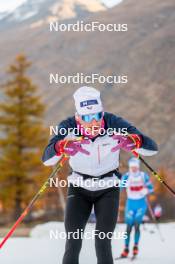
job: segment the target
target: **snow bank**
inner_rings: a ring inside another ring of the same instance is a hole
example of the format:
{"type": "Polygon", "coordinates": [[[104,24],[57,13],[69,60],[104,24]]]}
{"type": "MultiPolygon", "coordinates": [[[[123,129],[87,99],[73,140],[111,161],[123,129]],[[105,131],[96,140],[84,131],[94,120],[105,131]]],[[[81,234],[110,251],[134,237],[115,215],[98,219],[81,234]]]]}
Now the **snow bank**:
{"type": "Polygon", "coordinates": [[[64,231],[64,223],[62,222],[49,222],[47,223],[38,225],[32,229],[30,233],[30,237],[37,238],[50,238],[50,231],[56,231],[60,232],[64,231]]]}
{"type": "MultiPolygon", "coordinates": [[[[36,226],[31,232],[31,238],[11,238],[0,252],[0,263],[5,264],[40,264],[38,263],[47,264],[61,264],[64,251],[65,243],[65,239],[50,239],[49,234],[50,230],[58,230],[58,232],[64,232],[64,224],[59,222],[51,222],[36,226]]],[[[164,242],[161,241],[157,230],[154,225],[150,224],[146,224],[144,231],[142,226],[141,228],[142,233],[141,235],[140,252],[137,260],[136,261],[137,264],[174,264],[175,258],[174,242],[175,232],[175,223],[169,223],[167,224],[160,224],[160,230],[165,240],[164,242]]],[[[96,257],[95,252],[94,241],[90,240],[83,240],[83,245],[82,250],[80,256],[80,264],[90,264],[88,263],[96,264],[96,257]]],[[[112,241],[113,256],[116,257],[120,254],[123,248],[124,240],[120,239],[112,241]]],[[[119,223],[116,228],[116,232],[121,231],[125,231],[125,225],[119,223]]],[[[86,230],[90,231],[95,228],[94,224],[88,224],[86,230]]],[[[122,260],[122,264],[128,263],[128,260],[122,260]]],[[[133,243],[132,242],[131,247],[132,249],[133,243]]]]}

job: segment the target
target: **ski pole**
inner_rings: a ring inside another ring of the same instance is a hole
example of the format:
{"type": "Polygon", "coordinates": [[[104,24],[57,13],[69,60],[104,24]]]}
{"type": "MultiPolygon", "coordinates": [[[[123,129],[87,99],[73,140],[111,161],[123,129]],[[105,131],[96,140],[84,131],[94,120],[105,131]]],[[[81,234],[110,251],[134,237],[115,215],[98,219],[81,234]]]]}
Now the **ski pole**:
{"type": "Polygon", "coordinates": [[[163,237],[158,224],[152,209],[151,206],[150,202],[149,201],[147,197],[147,203],[149,212],[151,216],[158,231],[161,241],[164,242],[165,240],[163,237]]]}
{"type": "Polygon", "coordinates": [[[154,177],[156,177],[159,182],[164,185],[169,192],[175,196],[175,192],[167,183],[152,167],[137,153],[134,151],[132,151],[133,155],[137,157],[151,172],[154,177]]]}
{"type": "Polygon", "coordinates": [[[65,154],[63,154],[62,158],[60,160],[53,171],[48,178],[44,183],[42,186],[33,198],[29,204],[17,220],[10,230],[4,238],[0,244],[0,249],[2,248],[5,243],[11,236],[17,227],[22,221],[29,212],[31,209],[36,200],[37,200],[46,189],[49,185],[49,183],[50,179],[54,177],[57,172],[63,167],[64,164],[68,159],[70,157],[65,154]]]}

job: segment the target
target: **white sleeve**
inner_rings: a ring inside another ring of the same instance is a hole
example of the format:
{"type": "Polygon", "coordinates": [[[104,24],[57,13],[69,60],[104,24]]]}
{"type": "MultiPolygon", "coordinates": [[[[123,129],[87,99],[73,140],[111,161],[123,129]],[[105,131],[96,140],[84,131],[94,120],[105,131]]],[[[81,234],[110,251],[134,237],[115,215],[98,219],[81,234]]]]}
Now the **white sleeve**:
{"type": "Polygon", "coordinates": [[[47,160],[43,163],[45,166],[53,166],[61,159],[62,155],[60,156],[54,155],[56,156],[54,156],[51,158],[47,160]]]}
{"type": "Polygon", "coordinates": [[[142,155],[147,156],[152,156],[158,153],[158,151],[154,150],[149,150],[142,148],[138,148],[140,149],[136,149],[135,152],[142,155]]]}

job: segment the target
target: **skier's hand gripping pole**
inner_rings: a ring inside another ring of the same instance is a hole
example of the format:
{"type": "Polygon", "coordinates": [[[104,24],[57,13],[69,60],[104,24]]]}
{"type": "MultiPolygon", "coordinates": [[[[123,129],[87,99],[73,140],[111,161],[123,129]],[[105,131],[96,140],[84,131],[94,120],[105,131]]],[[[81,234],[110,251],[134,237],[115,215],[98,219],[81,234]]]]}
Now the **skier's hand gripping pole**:
{"type": "Polygon", "coordinates": [[[113,139],[118,141],[118,142],[117,146],[114,147],[110,150],[113,152],[120,150],[118,149],[123,149],[124,151],[133,153],[133,155],[137,157],[151,172],[154,177],[162,184],[163,184],[168,191],[175,196],[175,192],[163,178],[147,163],[137,152],[137,148],[140,148],[142,141],[140,136],[135,134],[128,134],[127,136],[123,135],[115,135],[114,134],[113,139]]]}

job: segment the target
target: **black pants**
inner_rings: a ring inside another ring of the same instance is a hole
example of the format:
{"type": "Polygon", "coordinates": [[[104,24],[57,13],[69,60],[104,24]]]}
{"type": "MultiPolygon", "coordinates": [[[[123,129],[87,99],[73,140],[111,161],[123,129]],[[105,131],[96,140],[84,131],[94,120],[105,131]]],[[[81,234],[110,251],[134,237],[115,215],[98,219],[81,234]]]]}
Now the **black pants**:
{"type": "MultiPolygon", "coordinates": [[[[65,227],[67,234],[71,232],[75,232],[78,230],[84,230],[86,224],[90,215],[93,204],[96,217],[96,229],[106,234],[114,231],[117,220],[119,200],[119,188],[115,187],[109,188],[104,190],[96,191],[89,191],[84,189],[80,187],[74,187],[71,185],[68,189],[67,203],[66,207],[65,218],[65,227]]],[[[97,264],[113,264],[113,261],[111,245],[111,239],[106,237],[102,240],[98,234],[95,238],[95,244],[97,259],[97,264]]],[[[82,243],[82,238],[75,239],[69,235],[69,239],[67,239],[66,244],[65,253],[63,259],[63,264],[79,264],[79,254],[81,249],[82,243]]]]}

